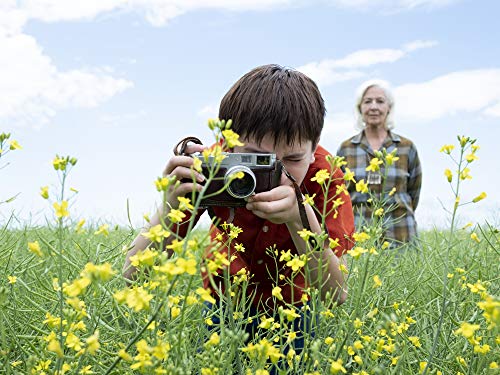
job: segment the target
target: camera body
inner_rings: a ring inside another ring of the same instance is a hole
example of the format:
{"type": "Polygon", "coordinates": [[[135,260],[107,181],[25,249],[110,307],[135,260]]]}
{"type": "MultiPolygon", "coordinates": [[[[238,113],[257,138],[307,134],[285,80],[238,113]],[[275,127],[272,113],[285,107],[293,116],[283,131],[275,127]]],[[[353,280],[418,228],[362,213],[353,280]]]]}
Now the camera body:
{"type": "Polygon", "coordinates": [[[214,168],[218,168],[214,178],[210,183],[205,192],[205,195],[200,204],[201,207],[217,206],[228,207],[242,207],[246,205],[245,198],[256,193],[268,191],[280,185],[280,181],[283,167],[281,161],[277,159],[275,154],[241,153],[222,153],[225,157],[217,167],[215,161],[212,155],[207,161],[203,161],[202,166],[202,173],[208,178],[210,171],[214,168]],[[234,175],[239,172],[243,172],[243,178],[234,178],[234,175]]]}

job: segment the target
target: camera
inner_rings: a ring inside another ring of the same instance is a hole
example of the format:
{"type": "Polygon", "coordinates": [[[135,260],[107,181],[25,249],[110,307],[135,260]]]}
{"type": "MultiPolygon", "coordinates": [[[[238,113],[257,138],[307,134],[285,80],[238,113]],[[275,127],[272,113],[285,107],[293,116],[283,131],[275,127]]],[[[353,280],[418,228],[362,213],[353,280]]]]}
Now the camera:
{"type": "Polygon", "coordinates": [[[218,166],[211,155],[207,161],[202,161],[202,173],[208,178],[211,170],[216,169],[216,173],[206,190],[203,198],[200,204],[201,207],[218,206],[231,207],[242,207],[246,205],[245,197],[246,198],[255,193],[267,191],[279,186],[283,167],[281,161],[277,159],[275,154],[239,153],[221,153],[225,156],[218,166]],[[235,173],[242,172],[242,178],[236,178],[235,173]]]}

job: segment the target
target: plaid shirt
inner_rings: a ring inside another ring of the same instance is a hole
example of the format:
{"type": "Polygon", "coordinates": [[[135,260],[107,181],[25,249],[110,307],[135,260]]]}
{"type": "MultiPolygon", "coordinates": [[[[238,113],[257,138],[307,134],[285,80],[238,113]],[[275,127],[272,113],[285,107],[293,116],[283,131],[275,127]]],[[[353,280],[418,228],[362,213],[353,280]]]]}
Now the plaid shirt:
{"type": "MultiPolygon", "coordinates": [[[[389,168],[385,182],[383,196],[382,193],[382,184],[370,184],[369,188],[372,193],[387,200],[387,206],[384,218],[385,239],[403,242],[409,241],[417,235],[417,228],[414,213],[419,201],[422,179],[421,167],[416,148],[410,140],[389,131],[389,133],[382,146],[390,153],[396,148],[399,159],[389,168]],[[391,197],[387,194],[395,187],[396,191],[391,197]]],[[[345,158],[349,169],[354,172],[356,181],[363,179],[368,182],[368,173],[366,169],[371,159],[375,157],[374,152],[369,144],[363,130],[360,133],[342,143],[336,154],[345,158]]],[[[369,223],[372,216],[372,210],[367,202],[369,195],[356,192],[355,184],[351,183],[347,187],[353,204],[356,227],[361,228],[363,224],[369,223]]],[[[380,175],[385,176],[385,169],[381,168],[380,175]]]]}

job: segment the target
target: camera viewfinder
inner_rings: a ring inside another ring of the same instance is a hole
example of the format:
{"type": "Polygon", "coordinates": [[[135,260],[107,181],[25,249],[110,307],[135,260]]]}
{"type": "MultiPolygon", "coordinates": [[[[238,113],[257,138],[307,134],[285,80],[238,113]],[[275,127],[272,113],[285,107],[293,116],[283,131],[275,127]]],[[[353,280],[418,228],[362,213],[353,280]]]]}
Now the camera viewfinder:
{"type": "Polygon", "coordinates": [[[269,165],[270,163],[270,156],[268,155],[257,155],[256,165],[269,165]]]}

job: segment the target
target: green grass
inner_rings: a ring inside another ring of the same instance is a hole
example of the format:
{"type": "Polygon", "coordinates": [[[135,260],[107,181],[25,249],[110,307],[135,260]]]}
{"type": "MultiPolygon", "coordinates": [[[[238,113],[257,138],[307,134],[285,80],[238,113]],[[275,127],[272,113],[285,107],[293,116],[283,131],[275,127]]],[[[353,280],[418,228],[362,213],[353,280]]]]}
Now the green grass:
{"type": "MultiPolygon", "coordinates": [[[[111,230],[109,236],[94,235],[95,228],[87,228],[85,232],[78,234],[68,228],[62,229],[63,241],[57,228],[40,227],[21,230],[3,230],[0,235],[0,271],[1,368],[3,373],[42,373],[44,361],[51,360],[45,372],[52,373],[65,362],[71,365],[70,373],[78,373],[90,365],[95,374],[105,373],[116,358],[116,353],[130,342],[145,326],[160,304],[164,302],[155,318],[156,328],[144,330],[128,351],[133,358],[137,355],[136,342],[145,338],[150,348],[163,342],[167,354],[160,359],[151,355],[151,362],[144,362],[143,373],[155,373],[155,368],[174,374],[200,373],[203,367],[206,373],[233,373],[237,362],[242,370],[251,369],[253,373],[270,365],[264,356],[251,358],[240,350],[246,346],[238,319],[220,332],[220,342],[214,345],[204,344],[212,334],[203,322],[201,302],[189,305],[180,300],[181,314],[172,319],[168,296],[186,296],[201,285],[201,276],[184,274],[177,279],[150,291],[153,297],[149,308],[137,312],[113,298],[115,292],[126,287],[120,273],[124,258],[124,249],[136,234],[123,229],[111,230]],[[53,279],[62,277],[63,283],[75,280],[88,262],[96,264],[110,263],[117,274],[107,282],[94,282],[79,296],[86,306],[87,316],[81,317],[65,303],[60,304],[61,293],[54,289],[53,279]],[[98,328],[100,347],[94,354],[85,353],[66,347],[62,359],[47,349],[47,336],[52,332],[69,332],[65,325],[50,328],[44,321],[48,312],[74,323],[83,320],[87,331],[75,331],[85,352],[85,340],[98,328]],[[40,257],[28,251],[27,243],[39,241],[44,255],[40,257]],[[15,284],[8,284],[8,276],[17,276],[15,284]]],[[[377,249],[378,255],[365,253],[357,261],[350,257],[349,298],[344,305],[337,307],[320,301],[313,296],[310,303],[312,314],[318,316],[319,321],[314,337],[306,336],[306,358],[291,360],[288,373],[329,373],[332,362],[341,359],[345,370],[354,373],[364,371],[370,374],[414,374],[420,371],[420,363],[428,361],[434,345],[433,361],[428,373],[458,374],[484,374],[499,371],[489,368],[491,362],[499,361],[498,332],[499,307],[496,305],[496,326],[490,327],[477,303],[486,297],[472,292],[470,286],[480,280],[489,296],[498,296],[500,268],[498,231],[485,227],[478,243],[470,239],[470,232],[458,231],[450,238],[448,232],[422,232],[420,245],[399,250],[377,249]],[[488,344],[491,348],[486,354],[474,353],[474,347],[461,335],[455,333],[462,321],[480,325],[474,336],[481,336],[480,345],[488,344]],[[363,347],[350,356],[351,348],[357,340],[363,347]],[[373,279],[377,274],[383,284],[375,289],[373,279]],[[436,338],[438,323],[442,314],[442,328],[436,338]],[[408,337],[418,337],[419,345],[414,345],[408,337]],[[353,361],[356,354],[362,359],[361,365],[353,361]],[[443,279],[448,285],[443,289],[443,279]],[[462,365],[457,357],[463,358],[462,365]]],[[[121,359],[110,373],[133,373],[131,366],[142,361],[138,356],[130,362],[121,359]]],[[[286,326],[272,330],[260,329],[259,340],[285,337],[286,326]]],[[[141,286],[147,278],[143,277],[138,282],[141,286]]],[[[206,233],[198,232],[197,237],[202,238],[206,233]]],[[[282,348],[278,340],[275,347],[282,348]]]]}

